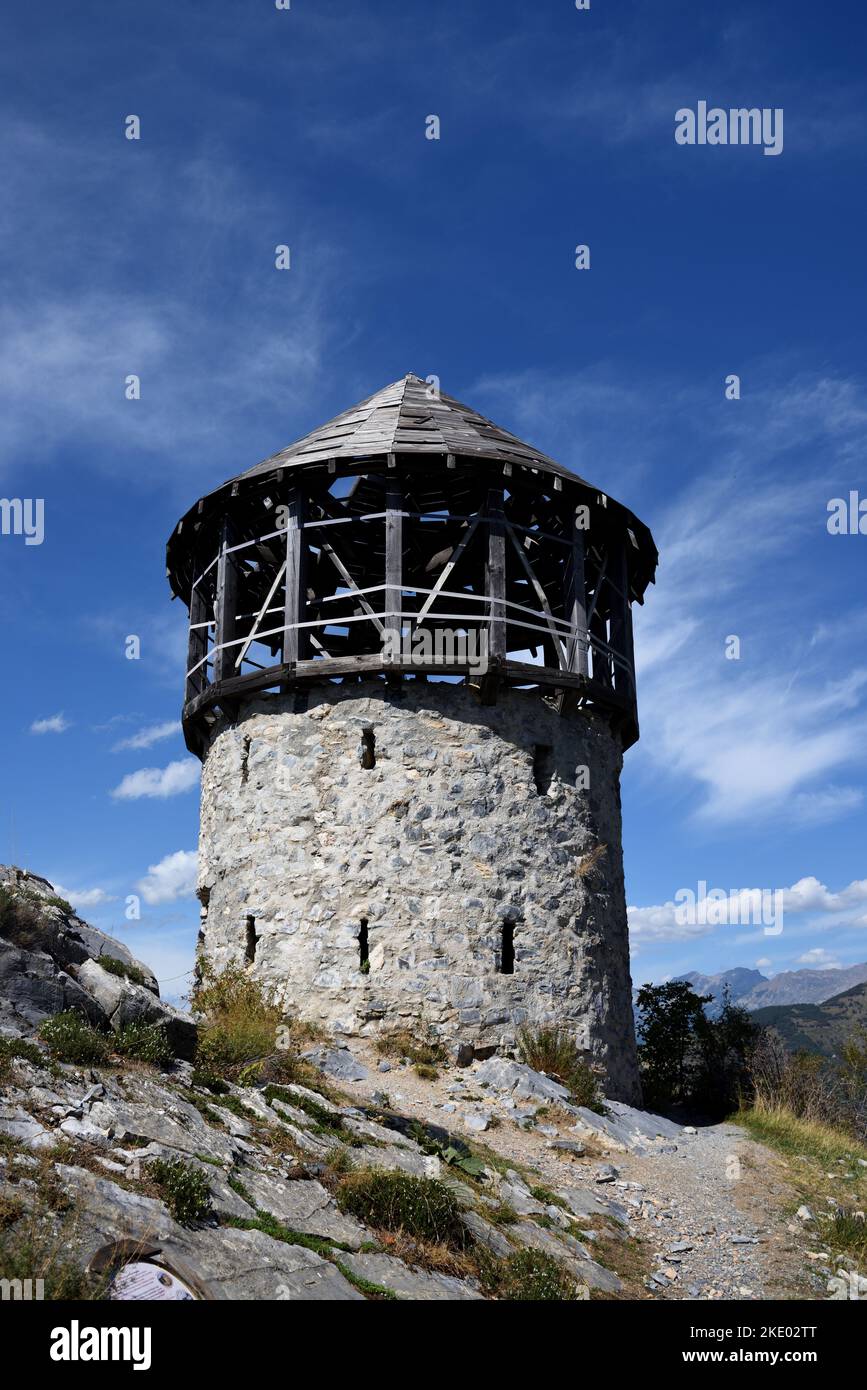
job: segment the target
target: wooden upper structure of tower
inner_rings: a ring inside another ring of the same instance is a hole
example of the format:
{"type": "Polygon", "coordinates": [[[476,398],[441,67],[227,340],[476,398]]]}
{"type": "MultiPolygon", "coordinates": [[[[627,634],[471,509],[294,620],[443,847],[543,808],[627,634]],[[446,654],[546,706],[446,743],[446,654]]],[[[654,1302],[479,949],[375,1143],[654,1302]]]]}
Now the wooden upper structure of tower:
{"type": "Polygon", "coordinates": [[[638,736],[631,607],[654,578],[658,555],[649,529],[622,504],[423,379],[409,374],[202,498],[179,522],[167,545],[167,573],[172,590],[188,607],[190,620],[183,722],[188,748],[203,755],[215,720],[235,717],[242,701],[267,690],[291,691],[315,682],[457,678],[474,687],[488,704],[506,687],[534,688],[562,711],[589,707],[605,717],[627,748],[638,736]]]}

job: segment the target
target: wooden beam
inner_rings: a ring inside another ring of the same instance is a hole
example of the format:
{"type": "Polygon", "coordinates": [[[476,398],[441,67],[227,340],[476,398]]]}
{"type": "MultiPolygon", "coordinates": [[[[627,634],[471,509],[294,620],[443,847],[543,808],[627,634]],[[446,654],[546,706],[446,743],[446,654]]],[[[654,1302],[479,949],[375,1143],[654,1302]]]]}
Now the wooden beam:
{"type": "Polygon", "coordinates": [[[587,609],[585,578],[585,532],[577,526],[577,512],[572,519],[571,547],[566,563],[564,613],[575,633],[568,641],[567,669],[584,676],[589,675],[587,609]]]}
{"type": "Polygon", "coordinates": [[[240,648],[234,663],[236,670],[240,668],[249,648],[255,640],[261,623],[270,606],[278,587],[282,580],[286,567],[286,563],[284,560],[277,571],[268,594],[262,604],[251,629],[240,648]]]}
{"type": "Polygon", "coordinates": [[[283,663],[291,665],[304,657],[306,653],[304,631],[297,626],[306,619],[307,585],[307,546],[304,538],[305,498],[299,487],[291,490],[287,506],[286,551],[286,571],[284,609],[284,628],[282,648],[283,663]]]}
{"type": "Polygon", "coordinates": [[[357,599],[361,610],[368,615],[381,636],[386,632],[383,624],[366,598],[360,591],[354,579],[330,543],[324,540],[319,540],[318,544],[322,554],[326,555],[337,570],[350,592],[346,597],[353,597],[357,599]]]}
{"type": "Polygon", "coordinates": [[[403,491],[397,479],[389,479],[386,490],[385,547],[385,631],[401,634],[401,623],[403,575],[403,491]]]}
{"type": "Polygon", "coordinates": [[[192,672],[194,667],[199,667],[193,674],[186,677],[185,703],[200,693],[207,684],[207,664],[199,665],[207,654],[208,644],[208,628],[204,625],[207,620],[207,603],[200,587],[196,584],[191,593],[189,607],[189,627],[187,657],[187,671],[192,672]]]}
{"type": "MultiPolygon", "coordinates": [[[[265,670],[232,677],[212,685],[185,706],[184,719],[190,719],[210,706],[233,697],[242,698],[254,692],[292,680],[308,679],[318,682],[341,676],[360,676],[387,671],[381,653],[348,657],[308,660],[293,667],[284,663],[265,670]]],[[[631,702],[608,687],[581,676],[527,663],[510,660],[499,664],[497,673],[502,678],[520,683],[575,690],[580,695],[627,715],[632,713],[631,702]]],[[[465,674],[468,668],[457,663],[442,662],[428,668],[438,673],[465,674]]],[[[415,674],[420,669],[414,661],[407,661],[404,666],[415,674]]]]}
{"type": "Polygon", "coordinates": [[[469,524],[457,547],[453,550],[451,556],[436,581],[433,588],[426,598],[416,620],[417,625],[422,622],[438,595],[461,558],[478,526],[480,518],[476,515],[469,524]]]}
{"type": "Polygon", "coordinates": [[[528,559],[524,548],[518,540],[510,524],[506,522],[506,528],[510,540],[528,577],[545,614],[547,627],[551,635],[552,645],[560,668],[567,669],[563,638],[556,626],[546,593],[528,559]]]}
{"type": "Polygon", "coordinates": [[[605,650],[608,644],[608,635],[606,622],[597,609],[593,613],[590,622],[590,632],[591,638],[595,638],[596,642],[592,644],[592,673],[594,681],[610,687],[612,683],[610,654],[605,650]]]}
{"type": "Polygon", "coordinates": [[[620,660],[613,663],[615,687],[627,697],[634,698],[634,660],[631,607],[629,600],[628,559],[625,543],[620,545],[613,558],[612,571],[615,583],[611,586],[612,602],[612,614],[610,626],[610,645],[620,660]]]}
{"type": "Polygon", "coordinates": [[[485,592],[490,601],[488,605],[488,658],[495,661],[505,658],[507,650],[506,601],[506,574],[505,551],[506,543],[503,506],[503,488],[490,487],[487,496],[487,509],[488,551],[486,567],[485,592]]]}
{"type": "Polygon", "coordinates": [[[238,597],[238,567],[236,558],[230,551],[234,538],[234,527],[227,516],[222,523],[220,553],[217,568],[215,607],[216,630],[215,634],[214,683],[221,681],[233,673],[234,650],[225,644],[232,642],[236,636],[236,621],[238,597]]]}

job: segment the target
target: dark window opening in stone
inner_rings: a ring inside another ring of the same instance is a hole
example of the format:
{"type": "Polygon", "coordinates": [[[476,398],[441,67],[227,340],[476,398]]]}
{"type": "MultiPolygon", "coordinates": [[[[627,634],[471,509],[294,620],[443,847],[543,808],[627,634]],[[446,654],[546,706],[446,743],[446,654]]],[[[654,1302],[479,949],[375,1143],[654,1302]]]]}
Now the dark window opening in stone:
{"type": "Polygon", "coordinates": [[[255,918],[247,915],[246,922],[245,962],[251,964],[255,961],[256,948],[258,939],[255,928],[255,918]]]}
{"type": "Polygon", "coordinates": [[[539,744],[534,746],[533,773],[537,791],[541,796],[548,792],[554,773],[554,764],[553,747],[539,744]]]}
{"type": "Polygon", "coordinates": [[[503,923],[501,933],[500,962],[500,974],[513,974],[515,958],[514,945],[514,926],[509,923],[503,923]]]}
{"type": "Polygon", "coordinates": [[[369,770],[376,766],[376,743],[374,729],[369,726],[362,729],[362,734],[360,760],[362,768],[369,770]]]}
{"type": "Polygon", "coordinates": [[[251,740],[250,736],[244,736],[242,745],[241,764],[241,781],[242,785],[247,783],[248,779],[248,765],[251,740]]]}
{"type": "Polygon", "coordinates": [[[360,923],[359,938],[359,951],[360,971],[365,974],[369,972],[370,965],[369,952],[368,927],[368,919],[362,918],[360,923]]]}

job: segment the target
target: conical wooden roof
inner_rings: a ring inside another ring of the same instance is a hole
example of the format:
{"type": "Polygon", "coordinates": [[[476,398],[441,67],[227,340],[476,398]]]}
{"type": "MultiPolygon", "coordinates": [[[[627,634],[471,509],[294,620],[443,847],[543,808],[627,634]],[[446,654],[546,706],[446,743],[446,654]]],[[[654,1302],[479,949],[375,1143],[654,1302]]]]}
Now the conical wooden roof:
{"type": "Polygon", "coordinates": [[[574,475],[552,459],[451,396],[441,393],[433,398],[432,388],[418,376],[411,374],[387,386],[239,476],[247,479],[278,469],[333,459],[350,459],[391,454],[423,453],[471,456],[527,465],[574,479],[574,475]]]}

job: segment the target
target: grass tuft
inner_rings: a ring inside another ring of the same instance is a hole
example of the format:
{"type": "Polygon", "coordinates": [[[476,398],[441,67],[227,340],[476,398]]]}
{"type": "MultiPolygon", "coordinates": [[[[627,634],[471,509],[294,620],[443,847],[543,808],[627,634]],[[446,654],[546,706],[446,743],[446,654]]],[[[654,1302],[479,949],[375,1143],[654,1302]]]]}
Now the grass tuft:
{"type": "Polygon", "coordinates": [[[434,1179],[416,1177],[400,1172],[364,1169],[344,1177],[337,1190],[337,1201],[341,1209],[371,1227],[393,1232],[401,1231],[412,1237],[458,1249],[463,1248],[467,1240],[466,1230],[460,1219],[461,1209],[456,1197],[444,1184],[434,1179]]]}
{"type": "Polygon", "coordinates": [[[76,1064],[89,1064],[105,1062],[108,1058],[112,1047],[111,1039],[91,1026],[82,1013],[71,1010],[56,1015],[42,1023],[39,1035],[46,1043],[53,1057],[60,1061],[76,1064]]]}
{"type": "Polygon", "coordinates": [[[172,1215],[182,1225],[192,1225],[202,1220],[211,1213],[210,1187],[207,1176],[194,1166],[180,1159],[154,1159],[147,1166],[148,1176],[157,1184],[172,1215]]]}
{"type": "Polygon", "coordinates": [[[584,1059],[573,1037],[564,1029],[552,1026],[541,1026],[536,1028],[524,1028],[518,1034],[518,1053],[522,1062],[566,1087],[574,1104],[589,1108],[603,1114],[603,1099],[597,1077],[584,1059]]]}

